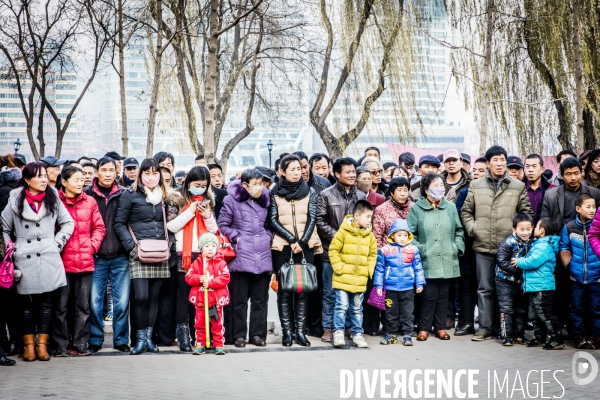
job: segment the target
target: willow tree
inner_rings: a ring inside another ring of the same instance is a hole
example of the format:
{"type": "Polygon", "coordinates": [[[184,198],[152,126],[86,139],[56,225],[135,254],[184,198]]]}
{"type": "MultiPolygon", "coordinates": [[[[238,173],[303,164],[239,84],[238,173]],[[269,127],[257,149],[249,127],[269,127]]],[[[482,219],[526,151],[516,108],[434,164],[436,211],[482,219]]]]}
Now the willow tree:
{"type": "MultiPolygon", "coordinates": [[[[597,120],[600,107],[600,61],[598,57],[600,18],[600,3],[596,0],[578,0],[558,2],[550,0],[525,0],[521,2],[502,0],[455,0],[448,2],[451,19],[463,42],[453,53],[453,64],[456,70],[468,71],[466,79],[461,82],[465,91],[474,94],[468,103],[479,110],[475,115],[478,120],[483,143],[487,134],[481,121],[488,119],[495,130],[493,136],[504,141],[513,139],[522,153],[530,151],[553,153],[559,148],[575,148],[580,152],[585,149],[595,148],[599,130],[597,120]],[[493,79],[489,82],[487,97],[478,75],[486,57],[480,52],[486,48],[486,33],[489,26],[489,14],[493,23],[491,61],[493,79]],[[484,112],[483,101],[488,103],[490,112],[484,112]]],[[[486,147],[482,142],[481,151],[486,147]]]]}
{"type": "Polygon", "coordinates": [[[411,135],[410,113],[420,120],[412,92],[412,85],[428,73],[426,65],[428,39],[422,38],[432,20],[443,20],[443,3],[436,1],[430,2],[425,6],[403,0],[389,1],[361,0],[345,1],[342,8],[339,1],[319,0],[317,11],[321,18],[324,55],[313,61],[320,72],[314,103],[309,113],[310,121],[323,141],[330,157],[340,157],[365,129],[376,108],[376,102],[388,91],[387,95],[396,106],[394,118],[399,136],[411,135]]]}

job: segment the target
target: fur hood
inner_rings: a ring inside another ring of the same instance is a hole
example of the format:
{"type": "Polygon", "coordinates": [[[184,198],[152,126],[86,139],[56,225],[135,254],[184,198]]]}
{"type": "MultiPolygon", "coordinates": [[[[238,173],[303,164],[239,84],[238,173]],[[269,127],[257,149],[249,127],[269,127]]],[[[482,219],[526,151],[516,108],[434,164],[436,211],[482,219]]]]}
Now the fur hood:
{"type": "MultiPolygon", "coordinates": [[[[244,202],[250,199],[250,196],[248,192],[242,185],[241,180],[234,180],[228,187],[227,191],[229,195],[233,197],[236,201],[240,202],[244,202]]],[[[255,199],[260,206],[264,208],[268,208],[270,204],[270,194],[269,190],[265,187],[263,187],[261,196],[257,199],[255,199]]]]}
{"type": "Polygon", "coordinates": [[[0,171],[0,186],[3,185],[14,182],[18,182],[21,178],[22,177],[21,170],[18,168],[13,168],[2,171],[0,171]]]}
{"type": "MultiPolygon", "coordinates": [[[[178,189],[174,189],[168,190],[165,200],[166,203],[173,205],[179,209],[181,209],[186,205],[186,201],[181,192],[182,188],[178,189]]],[[[214,210],[215,206],[215,200],[213,191],[209,188],[205,193],[205,197],[209,199],[211,208],[214,210]]]]}

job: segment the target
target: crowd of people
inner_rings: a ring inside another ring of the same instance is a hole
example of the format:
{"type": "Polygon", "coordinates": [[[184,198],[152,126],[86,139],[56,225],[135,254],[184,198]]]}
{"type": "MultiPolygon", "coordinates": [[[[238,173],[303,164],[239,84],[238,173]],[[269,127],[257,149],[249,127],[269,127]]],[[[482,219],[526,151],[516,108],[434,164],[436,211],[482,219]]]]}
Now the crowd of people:
{"type": "Polygon", "coordinates": [[[174,155],[163,151],[140,162],[112,151],[97,159],[62,160],[49,156],[28,164],[20,154],[0,157],[0,206],[2,230],[3,273],[15,282],[8,288],[0,288],[0,365],[14,365],[9,356],[21,355],[24,361],[91,355],[103,348],[105,320],[112,320],[114,349],[136,355],[175,345],[183,352],[203,355],[209,347],[222,356],[225,345],[266,347],[268,295],[276,293],[282,346],[311,346],[309,336],[343,347],[349,339],[355,347],[367,347],[363,334],[381,337],[381,345],[428,340],[430,334],[442,340],[471,334],[473,342],[494,338],[506,346],[523,345],[551,350],[563,348],[566,337],[578,348],[600,348],[600,216],[595,215],[600,199],[600,149],[578,155],[567,149],[556,155],[559,171],[545,170],[541,155],[509,156],[501,146],[492,146],[477,160],[452,148],[439,156],[425,155],[417,161],[412,153],[402,153],[397,162],[382,162],[379,149],[369,146],[360,160],[344,157],[333,160],[324,154],[285,153],[276,160],[274,170],[264,167],[249,168],[226,182],[222,167],[198,156],[194,168],[176,171],[174,155]],[[302,271],[297,277],[284,276],[289,270],[302,271]],[[530,324],[534,339],[524,338],[530,324]]]}

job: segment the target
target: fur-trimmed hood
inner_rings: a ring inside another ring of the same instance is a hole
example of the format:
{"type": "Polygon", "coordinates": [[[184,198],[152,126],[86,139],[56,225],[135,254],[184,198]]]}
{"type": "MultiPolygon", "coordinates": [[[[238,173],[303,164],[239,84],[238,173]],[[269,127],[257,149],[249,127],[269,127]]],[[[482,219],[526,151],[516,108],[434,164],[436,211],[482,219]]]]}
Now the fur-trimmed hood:
{"type": "MultiPolygon", "coordinates": [[[[250,195],[246,189],[242,185],[241,180],[234,180],[228,187],[227,191],[229,195],[233,197],[236,201],[240,202],[244,202],[250,199],[250,195]]],[[[260,206],[264,208],[268,208],[270,204],[270,194],[269,190],[265,187],[263,187],[261,196],[255,200],[260,206]]]]}
{"type": "Polygon", "coordinates": [[[0,171],[0,186],[2,186],[10,183],[17,182],[21,179],[22,176],[21,171],[19,168],[13,168],[2,171],[0,171]]]}

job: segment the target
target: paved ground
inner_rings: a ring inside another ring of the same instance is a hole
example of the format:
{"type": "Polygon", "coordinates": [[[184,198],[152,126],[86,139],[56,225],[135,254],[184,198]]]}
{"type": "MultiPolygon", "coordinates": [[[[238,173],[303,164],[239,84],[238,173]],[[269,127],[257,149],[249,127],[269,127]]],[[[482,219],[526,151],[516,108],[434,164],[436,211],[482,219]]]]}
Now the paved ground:
{"type": "MultiPolygon", "coordinates": [[[[540,383],[545,380],[543,396],[570,399],[599,399],[600,378],[585,386],[574,385],[571,375],[571,363],[575,350],[571,347],[561,351],[547,351],[522,347],[503,348],[495,339],[476,344],[467,338],[452,338],[448,343],[432,338],[409,349],[400,345],[380,346],[377,338],[367,337],[370,349],[333,349],[311,337],[316,346],[307,351],[297,346],[287,349],[272,344],[261,350],[252,347],[220,357],[210,353],[203,356],[181,355],[164,348],[162,354],[135,356],[106,354],[80,358],[54,359],[48,362],[25,363],[21,359],[15,367],[0,367],[0,399],[30,399],[47,397],[65,399],[136,399],[141,398],[162,399],[187,398],[304,399],[325,399],[340,398],[340,369],[367,369],[370,377],[374,370],[405,370],[450,369],[455,373],[462,369],[479,369],[475,391],[482,398],[541,398],[540,383]],[[508,370],[508,383],[501,392],[496,386],[496,396],[492,388],[488,396],[488,371],[496,372],[501,383],[508,370]],[[539,370],[549,370],[542,378],[539,370]],[[512,391],[514,386],[517,390],[507,395],[508,387],[512,391]],[[520,392],[519,374],[524,392],[520,392]],[[530,373],[527,385],[527,373],[532,370],[538,371],[530,373]],[[553,372],[560,383],[553,378],[553,372]]],[[[466,390],[466,377],[461,377],[461,390],[466,390]]],[[[381,398],[379,384],[373,398],[381,398]]],[[[361,389],[361,398],[367,398],[364,384],[361,389]]],[[[590,351],[597,363],[600,354],[590,351]]],[[[438,398],[454,398],[461,393],[451,395],[438,398]]]]}
{"type": "MultiPolygon", "coordinates": [[[[42,398],[75,399],[329,399],[340,398],[340,382],[341,370],[365,370],[371,378],[376,370],[390,370],[391,374],[386,378],[392,381],[387,391],[392,396],[394,389],[393,374],[406,371],[407,379],[411,371],[420,372],[427,369],[452,370],[453,376],[463,369],[479,370],[474,391],[481,398],[507,398],[520,399],[531,398],[600,399],[600,376],[585,386],[576,385],[571,375],[573,356],[577,351],[570,345],[562,351],[545,351],[540,348],[530,349],[523,346],[504,348],[495,339],[480,343],[471,342],[469,337],[454,337],[447,342],[432,338],[425,342],[418,342],[411,348],[400,345],[384,346],[378,344],[379,339],[366,336],[370,349],[357,349],[350,346],[343,349],[335,349],[316,338],[309,337],[314,346],[309,349],[298,347],[284,348],[277,344],[270,344],[265,348],[248,347],[244,349],[228,348],[229,354],[218,358],[213,354],[198,356],[179,353],[176,347],[163,347],[159,355],[149,354],[135,357],[115,352],[108,347],[95,356],[76,358],[56,359],[46,362],[25,363],[20,359],[15,367],[0,367],[0,399],[37,399],[42,398]],[[494,395],[494,371],[501,386],[507,377],[502,391],[497,384],[494,395]],[[492,380],[488,390],[488,370],[492,380]],[[542,378],[540,370],[546,370],[542,378]]],[[[433,384],[433,398],[459,398],[461,393],[436,393],[438,385],[433,384]]],[[[277,320],[277,314],[274,296],[269,297],[269,320],[277,320]]],[[[366,386],[362,383],[360,397],[353,391],[349,398],[367,398],[366,386]]],[[[597,364],[600,359],[600,350],[587,352],[597,364]]],[[[466,377],[460,376],[460,391],[468,389],[466,377]]],[[[406,392],[404,398],[421,398],[424,394],[406,392]]],[[[379,382],[371,398],[382,398],[379,382]]],[[[416,385],[424,383],[423,375],[416,375],[416,385]]],[[[271,336],[269,342],[277,343],[280,338],[271,336]]],[[[109,347],[113,338],[107,337],[104,343],[109,347]]],[[[593,368],[593,363],[588,360],[588,370],[593,368]]]]}

